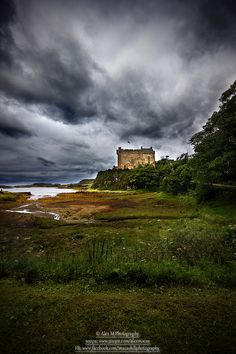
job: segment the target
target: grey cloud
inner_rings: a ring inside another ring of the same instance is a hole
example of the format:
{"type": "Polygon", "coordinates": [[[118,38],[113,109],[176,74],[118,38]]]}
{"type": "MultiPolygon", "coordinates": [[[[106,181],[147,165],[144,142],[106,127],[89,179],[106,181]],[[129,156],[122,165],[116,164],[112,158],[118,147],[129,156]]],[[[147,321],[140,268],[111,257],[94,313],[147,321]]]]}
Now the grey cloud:
{"type": "MultiPolygon", "coordinates": [[[[100,115],[104,115],[107,120],[119,120],[124,111],[129,112],[138,118],[143,117],[149,122],[147,97],[143,89],[143,71],[133,70],[133,74],[127,73],[122,82],[110,80],[109,75],[105,75],[107,69],[102,67],[92,58],[93,53],[84,48],[80,39],[76,40],[67,34],[61,33],[58,26],[59,35],[55,35],[55,30],[49,37],[53,45],[42,49],[35,34],[29,35],[32,24],[28,19],[30,15],[35,16],[34,6],[36,2],[32,2],[31,6],[24,0],[24,11],[17,11],[21,21],[27,20],[23,27],[19,25],[15,30],[20,30],[27,41],[22,47],[16,44],[10,52],[14,64],[9,72],[4,71],[0,72],[1,82],[0,88],[8,95],[29,104],[37,104],[49,115],[54,119],[62,120],[70,124],[75,124],[89,118],[93,119],[100,115]],[[106,83],[104,87],[95,82],[93,77],[94,73],[102,76],[106,83]],[[119,111],[112,109],[113,103],[118,100],[119,111]]],[[[87,14],[93,13],[90,20],[99,14],[101,23],[111,22],[115,18],[114,31],[119,30],[122,23],[122,15],[130,18],[130,32],[127,37],[132,37],[132,25],[134,31],[138,27],[158,33],[159,28],[155,27],[155,23],[162,15],[167,17],[170,24],[175,24],[173,29],[178,32],[171,34],[181,40],[180,55],[184,55],[183,64],[188,66],[188,60],[193,60],[197,55],[194,48],[202,47],[198,52],[198,56],[203,54],[205,50],[209,50],[209,44],[205,47],[204,42],[213,28],[217,34],[214,39],[210,33],[210,43],[219,42],[218,33],[223,33],[226,28],[232,42],[232,37],[235,32],[231,20],[235,9],[229,0],[224,9],[218,0],[213,8],[207,1],[201,0],[194,3],[173,1],[171,5],[164,2],[147,1],[144,6],[142,1],[135,0],[135,6],[129,1],[102,1],[98,3],[93,1],[71,1],[71,13],[65,7],[65,3],[59,1],[57,7],[55,2],[42,1],[42,7],[50,19],[53,9],[60,15],[63,9],[65,13],[64,20],[70,20],[74,11],[80,15],[78,19],[84,26],[88,26],[81,15],[80,10],[87,14]],[[217,21],[218,17],[224,12],[223,20],[217,21]],[[192,52],[188,58],[188,50],[192,52]],[[201,33],[205,35],[199,39],[201,33]]],[[[168,48],[167,44],[166,55],[172,55],[172,48],[168,48]]],[[[163,28],[163,38],[168,27],[163,28]]],[[[161,92],[164,86],[160,84],[158,88],[161,92]]],[[[157,78],[158,81],[164,78],[157,78]]]]}
{"type": "Polygon", "coordinates": [[[91,72],[97,68],[92,61],[83,51],[79,46],[73,43],[65,42],[63,48],[66,55],[70,56],[69,62],[64,61],[59,46],[58,51],[54,50],[40,50],[36,48],[32,50],[23,51],[17,48],[14,49],[14,64],[9,72],[3,69],[0,72],[0,89],[7,95],[28,104],[37,104],[42,105],[46,112],[52,113],[52,117],[60,118],[72,123],[80,118],[92,116],[96,113],[90,103],[88,98],[82,96],[93,86],[93,82],[90,76],[91,72]]]}
{"type": "Polygon", "coordinates": [[[51,166],[55,165],[55,162],[49,160],[42,157],[38,157],[37,159],[43,164],[43,166],[47,167],[51,167],[51,166]]]}
{"type": "Polygon", "coordinates": [[[164,1],[144,0],[98,0],[40,1],[33,0],[9,1],[3,0],[1,4],[0,19],[0,92],[10,103],[1,102],[0,128],[1,136],[0,146],[5,155],[0,159],[2,179],[25,179],[53,181],[70,181],[94,175],[97,170],[111,167],[115,162],[115,148],[130,140],[139,145],[161,146],[161,154],[179,154],[187,150],[186,141],[198,130],[217,106],[217,100],[223,90],[234,81],[236,70],[236,20],[235,3],[230,0],[164,1]]]}
{"type": "Polygon", "coordinates": [[[30,130],[25,124],[16,119],[16,117],[8,113],[3,111],[3,108],[0,114],[0,134],[13,138],[17,139],[20,138],[24,138],[31,137],[35,135],[35,133],[30,130]]]}
{"type": "Polygon", "coordinates": [[[213,44],[228,45],[236,47],[236,29],[235,25],[236,11],[236,5],[234,0],[225,0],[227,1],[216,0],[213,2],[205,0],[199,1],[199,6],[197,10],[197,16],[195,25],[196,27],[196,32],[199,38],[201,38],[208,46],[213,44]]]}
{"type": "Polygon", "coordinates": [[[85,143],[67,143],[67,145],[61,148],[67,152],[72,152],[72,153],[79,150],[80,149],[89,149],[89,144],[85,143]]]}
{"type": "Polygon", "coordinates": [[[5,125],[1,123],[0,124],[0,133],[4,135],[6,135],[13,138],[18,138],[28,136],[32,136],[32,133],[23,128],[18,127],[18,128],[13,126],[5,125]]]}
{"type": "Polygon", "coordinates": [[[1,1],[0,10],[0,65],[3,65],[8,66],[11,62],[11,56],[9,53],[9,49],[13,42],[13,40],[9,26],[14,20],[15,18],[15,8],[14,3],[10,0],[3,0],[1,1]]]}
{"type": "Polygon", "coordinates": [[[197,0],[193,2],[186,0],[173,0],[169,1],[163,0],[150,0],[143,2],[143,0],[134,0],[136,1],[122,0],[118,1],[114,0],[100,0],[99,4],[93,0],[84,0],[78,2],[85,7],[96,8],[96,13],[99,13],[102,18],[111,17],[116,21],[117,17],[128,16],[130,20],[141,26],[147,26],[152,21],[159,21],[163,18],[168,21],[174,21],[178,22],[179,37],[184,41],[188,38],[191,33],[193,39],[195,39],[193,44],[199,44],[198,49],[202,48],[206,49],[210,46],[218,45],[223,43],[225,44],[236,45],[235,19],[236,15],[236,5],[234,0],[197,0]]]}
{"type": "Polygon", "coordinates": [[[1,3],[0,21],[0,27],[3,28],[9,25],[9,23],[13,21],[15,17],[15,8],[14,3],[10,0],[2,0],[1,3]]]}

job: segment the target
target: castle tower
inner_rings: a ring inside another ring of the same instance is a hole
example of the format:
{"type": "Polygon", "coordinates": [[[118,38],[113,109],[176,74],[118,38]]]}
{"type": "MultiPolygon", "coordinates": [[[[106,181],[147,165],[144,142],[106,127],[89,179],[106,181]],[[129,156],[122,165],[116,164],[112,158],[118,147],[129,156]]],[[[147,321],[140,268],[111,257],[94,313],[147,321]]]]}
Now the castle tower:
{"type": "Polygon", "coordinates": [[[141,149],[123,149],[119,147],[116,152],[117,152],[118,161],[117,166],[120,169],[132,169],[139,166],[140,165],[147,165],[145,164],[155,165],[155,152],[152,148],[145,148],[141,147],[141,149]]]}

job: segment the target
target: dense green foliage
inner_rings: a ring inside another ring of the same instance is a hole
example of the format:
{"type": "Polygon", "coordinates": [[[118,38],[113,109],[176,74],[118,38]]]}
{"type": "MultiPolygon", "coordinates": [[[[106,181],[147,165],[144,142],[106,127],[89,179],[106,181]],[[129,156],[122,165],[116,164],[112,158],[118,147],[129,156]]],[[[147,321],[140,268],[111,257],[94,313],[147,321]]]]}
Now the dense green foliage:
{"type": "Polygon", "coordinates": [[[165,164],[164,167],[160,164],[160,172],[163,178],[160,180],[160,184],[161,190],[174,194],[185,193],[189,191],[191,186],[192,176],[192,169],[189,163],[189,159],[188,154],[183,154],[175,161],[170,162],[169,164],[165,164]]]}
{"type": "Polygon", "coordinates": [[[155,190],[160,190],[172,193],[173,194],[184,193],[189,191],[191,185],[192,175],[192,169],[189,163],[189,158],[187,154],[184,154],[175,161],[166,159],[163,159],[157,162],[156,166],[149,165],[141,166],[131,170],[120,170],[116,169],[99,172],[93,184],[93,188],[116,190],[138,189],[142,189],[150,191],[155,190]]]}
{"type": "Polygon", "coordinates": [[[97,176],[93,183],[92,188],[107,190],[105,189],[112,190],[126,190],[131,188],[130,181],[131,178],[133,174],[133,170],[127,170],[129,169],[122,170],[114,169],[110,169],[105,171],[100,171],[97,176]]]}
{"type": "Polygon", "coordinates": [[[200,182],[205,183],[225,183],[236,182],[236,80],[228,90],[223,93],[220,99],[221,104],[218,112],[214,112],[207,122],[202,131],[195,134],[190,140],[194,147],[195,153],[193,157],[192,165],[194,169],[195,178],[200,182]]]}
{"type": "Polygon", "coordinates": [[[155,167],[149,165],[145,166],[141,166],[134,170],[133,174],[130,180],[130,183],[133,188],[140,189],[152,190],[159,189],[163,191],[169,192],[173,194],[184,193],[189,191],[191,183],[192,175],[192,170],[189,164],[188,165],[189,158],[187,154],[183,154],[182,156],[175,161],[171,160],[165,159],[158,161],[155,167]]]}

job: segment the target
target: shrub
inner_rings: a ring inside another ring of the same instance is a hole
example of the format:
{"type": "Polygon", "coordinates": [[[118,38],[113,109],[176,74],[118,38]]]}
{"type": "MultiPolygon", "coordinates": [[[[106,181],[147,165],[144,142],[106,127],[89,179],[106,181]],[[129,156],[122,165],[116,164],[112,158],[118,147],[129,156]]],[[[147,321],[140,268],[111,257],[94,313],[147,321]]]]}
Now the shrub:
{"type": "Polygon", "coordinates": [[[195,191],[198,203],[202,203],[213,199],[216,197],[217,193],[216,189],[211,185],[213,184],[200,184],[202,183],[198,184],[195,191]]]}
{"type": "Polygon", "coordinates": [[[130,182],[130,178],[133,172],[133,170],[129,170],[109,169],[111,170],[102,171],[98,172],[97,176],[93,183],[92,188],[98,189],[119,190],[126,190],[131,188],[130,182]]]}

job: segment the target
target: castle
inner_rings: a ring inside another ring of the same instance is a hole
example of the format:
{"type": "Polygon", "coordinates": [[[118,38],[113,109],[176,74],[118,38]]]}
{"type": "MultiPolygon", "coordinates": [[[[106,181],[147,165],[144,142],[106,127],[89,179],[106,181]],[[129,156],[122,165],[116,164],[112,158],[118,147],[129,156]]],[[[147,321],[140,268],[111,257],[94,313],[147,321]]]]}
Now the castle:
{"type": "Polygon", "coordinates": [[[118,161],[117,166],[118,169],[132,169],[139,166],[140,165],[144,165],[148,164],[155,165],[155,152],[152,147],[150,148],[145,148],[141,147],[141,149],[122,149],[120,146],[117,150],[118,161]]]}

